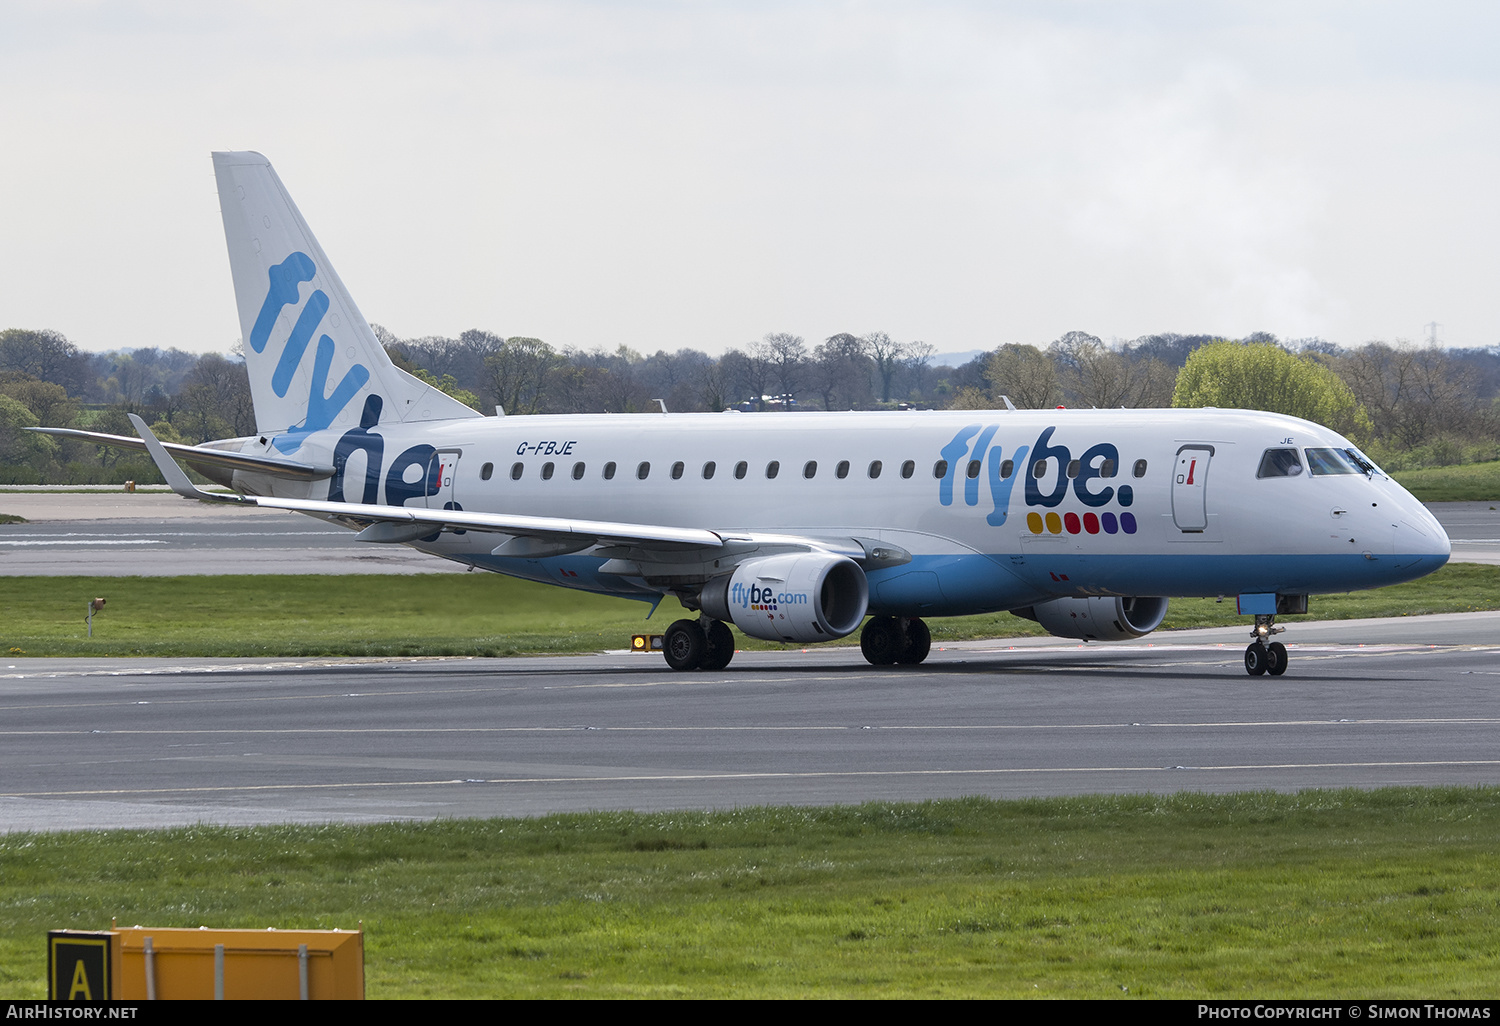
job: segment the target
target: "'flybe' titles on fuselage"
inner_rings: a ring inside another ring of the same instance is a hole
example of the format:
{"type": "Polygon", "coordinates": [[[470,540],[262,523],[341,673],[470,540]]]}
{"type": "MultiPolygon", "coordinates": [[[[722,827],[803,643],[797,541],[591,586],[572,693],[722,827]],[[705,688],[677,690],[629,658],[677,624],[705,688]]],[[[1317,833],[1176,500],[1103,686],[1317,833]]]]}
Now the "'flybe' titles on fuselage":
{"type": "Polygon", "coordinates": [[[999,426],[975,425],[965,426],[940,450],[938,500],[944,506],[954,505],[955,481],[962,475],[964,504],[975,507],[979,501],[979,479],[985,469],[994,510],[985,519],[992,527],[1005,524],[1016,479],[1025,476],[1024,500],[1027,507],[1057,508],[1071,492],[1090,511],[1083,514],[1028,513],[1027,524],[1033,534],[1049,533],[1135,533],[1137,524],[1132,513],[1091,512],[1112,502],[1127,508],[1135,501],[1131,484],[1114,486],[1101,483],[1117,475],[1121,463],[1116,445],[1105,441],[1088,446],[1076,460],[1068,446],[1051,442],[1057,426],[1045,427],[1033,445],[1020,445],[1007,460],[1000,444],[989,445],[999,426]]]}
{"type": "MultiPolygon", "coordinates": [[[[994,440],[1000,425],[966,424],[940,449],[933,470],[938,505],[980,506],[982,477],[989,494],[991,510],[984,516],[988,526],[999,527],[1006,523],[1018,480],[1025,480],[1018,493],[1027,508],[1026,528],[1032,534],[1136,534],[1138,520],[1128,508],[1136,501],[1132,484],[1110,484],[1122,472],[1118,447],[1112,442],[1093,442],[1082,449],[1076,459],[1070,446],[1053,440],[1058,425],[1045,426],[1033,443],[1020,445],[1008,452],[994,440]],[[1055,509],[1072,501],[1084,508],[1077,511],[1055,509]]],[[[439,484],[434,446],[423,443],[403,449],[386,468],[384,439],[378,426],[382,406],[380,396],[368,396],[360,425],[342,435],[335,446],[329,500],[371,503],[382,501],[395,505],[439,494],[439,484]],[[365,456],[362,487],[344,479],[350,457],[357,451],[365,456]]],[[[514,454],[523,457],[571,456],[588,460],[593,445],[576,438],[529,440],[514,443],[514,454]]],[[[1144,460],[1134,467],[1137,478],[1145,472],[1144,460]]],[[[487,455],[482,445],[471,455],[487,455]]]]}

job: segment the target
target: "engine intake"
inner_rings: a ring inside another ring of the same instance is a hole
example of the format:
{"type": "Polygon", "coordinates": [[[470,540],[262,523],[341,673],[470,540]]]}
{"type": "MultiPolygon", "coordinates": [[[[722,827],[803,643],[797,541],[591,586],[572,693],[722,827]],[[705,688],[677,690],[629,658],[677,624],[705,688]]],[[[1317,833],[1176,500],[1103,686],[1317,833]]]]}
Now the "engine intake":
{"type": "Polygon", "coordinates": [[[751,560],[739,565],[732,573],[711,580],[700,593],[701,610],[715,619],[731,621],[745,633],[765,640],[796,642],[830,641],[850,634],[860,625],[868,604],[868,583],[861,567],[848,557],[817,553],[792,553],[751,560]]]}
{"type": "Polygon", "coordinates": [[[1011,611],[1015,615],[1036,621],[1054,636],[1087,640],[1124,640],[1141,637],[1157,629],[1166,615],[1169,600],[1159,597],[1091,597],[1058,599],[1011,611]]]}

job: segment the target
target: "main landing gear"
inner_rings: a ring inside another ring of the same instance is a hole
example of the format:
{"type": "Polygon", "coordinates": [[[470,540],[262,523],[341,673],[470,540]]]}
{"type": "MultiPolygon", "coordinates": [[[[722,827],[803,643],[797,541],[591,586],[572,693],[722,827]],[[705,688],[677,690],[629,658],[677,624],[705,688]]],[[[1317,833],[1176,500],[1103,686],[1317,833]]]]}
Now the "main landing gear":
{"type": "Polygon", "coordinates": [[[1257,676],[1269,673],[1274,676],[1282,675],[1286,671],[1288,656],[1286,646],[1279,642],[1268,642],[1270,637],[1283,632],[1286,628],[1274,626],[1274,615],[1257,614],[1252,632],[1253,641],[1246,649],[1244,660],[1247,673],[1257,676]]]}
{"type": "Polygon", "coordinates": [[[872,665],[919,664],[927,658],[931,645],[930,631],[922,619],[875,616],[868,620],[861,634],[861,652],[872,665]]]}
{"type": "Polygon", "coordinates": [[[725,669],[735,654],[734,639],[729,627],[721,621],[703,618],[699,620],[682,619],[671,624],[663,637],[663,649],[666,660],[671,669],[685,671],[696,669],[714,671],[725,669]]]}

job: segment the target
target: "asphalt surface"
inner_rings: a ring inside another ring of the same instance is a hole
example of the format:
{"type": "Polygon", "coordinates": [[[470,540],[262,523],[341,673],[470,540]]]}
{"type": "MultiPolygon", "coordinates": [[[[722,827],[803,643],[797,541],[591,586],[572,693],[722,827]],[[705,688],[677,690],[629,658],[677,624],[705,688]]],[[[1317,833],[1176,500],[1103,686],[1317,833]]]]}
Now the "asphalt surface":
{"type": "Polygon", "coordinates": [[[403,545],[356,543],[354,532],[319,519],[287,511],[231,508],[182,498],[170,493],[0,492],[0,512],[24,516],[28,523],[0,525],[0,576],[173,576],[193,574],[311,574],[467,572],[467,566],[422,554],[403,545]]]}
{"type": "MultiPolygon", "coordinates": [[[[624,654],[508,660],[25,660],[0,664],[0,831],[536,814],[585,809],[668,809],[955,796],[1440,784],[1500,784],[1500,612],[1295,625],[1283,638],[1292,650],[1287,676],[1248,678],[1241,667],[1247,628],[1171,633],[1119,645],[1084,645],[1047,638],[949,645],[917,669],[872,669],[850,648],[742,654],[721,674],[671,674],[657,657],[624,654]]],[[[297,514],[220,508],[171,495],[0,493],[0,512],[20,513],[32,523],[0,526],[0,574],[349,573],[461,572],[463,568],[398,547],[355,544],[350,532],[297,514]]],[[[1433,505],[1454,543],[1454,560],[1500,562],[1500,515],[1487,502],[1433,505]]]]}
{"type": "Polygon", "coordinates": [[[1249,679],[1241,666],[1245,629],[1195,631],[1108,647],[1035,639],[950,645],[919,668],[870,668],[853,648],[740,654],[726,672],[674,674],[655,656],[624,654],[508,660],[24,660],[0,664],[0,831],[217,823],[309,822],[535,814],[588,809],[663,809],[924,799],[975,794],[997,796],[1500,783],[1500,612],[1296,625],[1287,675],[1249,679]]]}
{"type": "MultiPolygon", "coordinates": [[[[0,492],[0,512],[24,516],[29,523],[0,525],[0,576],[90,575],[95,576],[173,576],[185,574],[420,573],[467,572],[467,566],[421,554],[404,546],[355,542],[353,532],[311,517],[283,511],[240,509],[182,499],[170,493],[76,492],[0,492]]],[[[1500,503],[1437,503],[1430,506],[1452,538],[1454,562],[1500,563],[1500,503]]]]}

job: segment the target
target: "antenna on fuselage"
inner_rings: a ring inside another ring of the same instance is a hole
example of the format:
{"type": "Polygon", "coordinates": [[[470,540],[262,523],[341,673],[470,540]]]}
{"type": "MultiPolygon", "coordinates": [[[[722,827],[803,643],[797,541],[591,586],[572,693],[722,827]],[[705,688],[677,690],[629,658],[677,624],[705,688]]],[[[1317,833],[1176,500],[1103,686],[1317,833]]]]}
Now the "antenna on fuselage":
{"type": "Polygon", "coordinates": [[[1007,410],[1013,411],[1017,411],[1017,407],[1013,403],[1007,395],[1001,395],[1000,397],[1004,403],[1007,410]]]}
{"type": "Polygon", "coordinates": [[[651,400],[660,406],[661,413],[665,415],[668,411],[664,399],[658,398],[651,400]]]}

